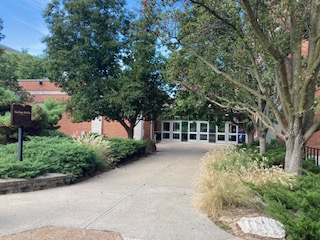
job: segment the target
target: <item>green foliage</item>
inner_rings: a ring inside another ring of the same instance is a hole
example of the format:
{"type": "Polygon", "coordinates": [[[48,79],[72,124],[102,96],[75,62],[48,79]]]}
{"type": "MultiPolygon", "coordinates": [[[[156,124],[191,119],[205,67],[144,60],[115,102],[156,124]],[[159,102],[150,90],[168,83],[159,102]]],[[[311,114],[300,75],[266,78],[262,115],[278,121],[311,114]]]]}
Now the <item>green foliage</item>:
{"type": "Polygon", "coordinates": [[[3,107],[11,105],[11,104],[20,102],[20,100],[19,96],[15,94],[15,93],[8,89],[6,89],[2,87],[0,87],[0,106],[3,107]]]}
{"type": "Polygon", "coordinates": [[[1,178],[6,178],[10,177],[14,178],[18,177],[29,178],[37,176],[46,173],[53,172],[64,173],[68,175],[67,182],[73,182],[79,178],[94,173],[101,164],[101,159],[89,148],[80,144],[75,143],[69,138],[62,138],[56,137],[52,138],[42,137],[32,137],[30,141],[26,141],[24,145],[24,160],[17,164],[17,144],[2,145],[0,148],[1,178]]]}
{"type": "Polygon", "coordinates": [[[61,118],[62,118],[62,114],[65,112],[66,106],[65,102],[64,102],[49,98],[45,100],[44,104],[40,105],[34,105],[32,108],[32,115],[33,127],[34,128],[30,129],[30,133],[37,135],[45,135],[46,130],[53,130],[59,128],[56,125],[61,118]]]}
{"type": "Polygon", "coordinates": [[[11,125],[11,116],[10,112],[4,112],[6,113],[2,116],[0,116],[0,126],[3,127],[3,126],[8,127],[11,125]]]}
{"type": "MultiPolygon", "coordinates": [[[[284,166],[286,148],[284,143],[275,139],[270,142],[271,143],[266,144],[266,151],[262,156],[266,157],[268,160],[268,164],[269,166],[278,165],[284,166]]],[[[259,142],[255,140],[250,146],[246,144],[245,143],[237,146],[238,149],[244,149],[242,148],[253,150],[251,151],[258,152],[259,150],[259,142]]]]}
{"type": "Polygon", "coordinates": [[[302,168],[307,171],[310,172],[314,173],[315,174],[320,174],[320,166],[316,164],[316,160],[313,158],[308,158],[310,159],[305,159],[302,164],[302,168]]]}
{"type": "Polygon", "coordinates": [[[63,173],[67,174],[66,182],[73,182],[82,177],[93,174],[98,170],[106,170],[111,168],[118,161],[122,162],[126,159],[134,156],[138,156],[144,153],[148,145],[148,141],[139,141],[131,139],[104,139],[100,136],[91,135],[86,138],[80,138],[76,141],[67,137],[30,137],[30,140],[24,142],[23,162],[17,162],[17,144],[0,145],[0,178],[31,178],[48,173],[63,173]]]}
{"type": "Polygon", "coordinates": [[[284,166],[285,158],[286,148],[284,143],[277,140],[272,140],[271,143],[267,144],[266,147],[266,152],[262,155],[269,159],[269,165],[279,165],[284,166]]]}
{"type": "Polygon", "coordinates": [[[298,186],[291,190],[277,184],[266,190],[260,189],[259,191],[266,205],[266,213],[283,223],[289,239],[295,240],[306,239],[320,239],[320,204],[319,206],[320,198],[320,175],[308,173],[307,175],[298,178],[298,186]]]}
{"type": "Polygon", "coordinates": [[[129,139],[115,138],[111,138],[109,139],[108,139],[113,157],[119,161],[120,163],[129,158],[131,158],[135,156],[138,156],[145,153],[145,151],[148,145],[148,141],[129,139]]]}
{"type": "Polygon", "coordinates": [[[155,118],[160,111],[166,97],[161,88],[161,76],[160,72],[163,62],[156,52],[156,36],[150,31],[151,27],[147,20],[142,17],[136,21],[129,13],[124,11],[124,1],[95,0],[79,1],[73,0],[69,1],[54,1],[49,5],[44,14],[50,33],[43,41],[47,44],[48,62],[48,72],[49,78],[62,86],[63,90],[72,95],[67,109],[77,122],[93,119],[98,116],[106,116],[107,119],[119,121],[127,131],[129,137],[133,138],[133,129],[141,117],[155,118]]]}
{"type": "Polygon", "coordinates": [[[264,189],[269,189],[271,183],[278,183],[290,188],[295,184],[295,178],[290,174],[284,172],[282,168],[273,166],[269,168],[266,164],[266,159],[255,153],[249,150],[224,149],[210,152],[205,156],[202,166],[202,173],[197,185],[195,204],[197,208],[212,216],[216,216],[225,210],[229,210],[233,208],[242,206],[250,208],[261,208],[261,206],[254,196],[258,195],[248,186],[252,185],[259,186],[264,189]]]}
{"type": "Polygon", "coordinates": [[[111,168],[114,167],[115,163],[117,162],[115,158],[112,156],[112,152],[111,150],[109,141],[105,139],[103,135],[91,134],[87,134],[81,137],[73,137],[74,141],[85,145],[94,150],[97,155],[102,159],[103,169],[101,170],[106,170],[111,168]]]}
{"type": "Polygon", "coordinates": [[[7,61],[11,63],[14,67],[13,72],[12,72],[17,79],[41,79],[46,77],[45,61],[47,61],[45,59],[27,54],[28,53],[13,53],[9,52],[11,53],[5,53],[3,57],[4,57],[4,61],[7,61]]]}

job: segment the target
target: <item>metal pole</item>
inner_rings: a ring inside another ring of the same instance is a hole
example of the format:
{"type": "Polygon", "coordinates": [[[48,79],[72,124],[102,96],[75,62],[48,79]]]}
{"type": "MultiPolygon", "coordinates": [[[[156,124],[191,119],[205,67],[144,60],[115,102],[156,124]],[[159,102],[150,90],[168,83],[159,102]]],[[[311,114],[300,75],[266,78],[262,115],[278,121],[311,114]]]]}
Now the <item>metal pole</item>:
{"type": "Polygon", "coordinates": [[[21,125],[18,129],[18,161],[22,161],[23,157],[22,159],[23,147],[23,128],[21,125]]]}

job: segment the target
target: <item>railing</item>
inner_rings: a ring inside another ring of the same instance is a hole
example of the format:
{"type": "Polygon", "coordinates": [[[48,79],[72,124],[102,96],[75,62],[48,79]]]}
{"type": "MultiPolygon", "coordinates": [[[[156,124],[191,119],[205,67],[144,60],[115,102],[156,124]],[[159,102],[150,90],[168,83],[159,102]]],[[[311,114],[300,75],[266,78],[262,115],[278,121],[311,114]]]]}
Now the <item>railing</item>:
{"type": "Polygon", "coordinates": [[[305,159],[309,159],[311,158],[315,159],[315,164],[320,165],[320,149],[316,148],[314,148],[306,146],[305,149],[305,159]]]}

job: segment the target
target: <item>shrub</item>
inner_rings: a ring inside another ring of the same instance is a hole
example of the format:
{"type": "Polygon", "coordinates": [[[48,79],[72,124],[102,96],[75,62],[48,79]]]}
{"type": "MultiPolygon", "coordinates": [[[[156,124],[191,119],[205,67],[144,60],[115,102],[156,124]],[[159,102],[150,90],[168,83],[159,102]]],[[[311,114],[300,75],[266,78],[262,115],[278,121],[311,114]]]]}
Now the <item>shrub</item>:
{"type": "Polygon", "coordinates": [[[1,167],[6,166],[7,171],[1,170],[0,178],[6,178],[10,177],[14,178],[18,177],[29,178],[41,175],[45,173],[52,172],[64,173],[67,174],[67,182],[73,182],[79,178],[93,173],[101,163],[101,159],[97,156],[93,150],[81,144],[73,142],[71,138],[62,138],[56,137],[52,138],[42,137],[31,137],[30,141],[26,141],[24,144],[24,153],[23,155],[24,159],[21,163],[17,161],[17,144],[4,145],[0,147],[0,157],[1,167]]]}
{"type": "Polygon", "coordinates": [[[119,161],[120,162],[122,162],[127,159],[130,158],[144,154],[148,145],[148,141],[130,139],[112,138],[109,139],[109,141],[111,150],[113,157],[119,161]]]}
{"type": "Polygon", "coordinates": [[[96,154],[100,157],[102,161],[103,169],[101,170],[104,170],[112,168],[117,161],[116,160],[112,155],[112,154],[109,141],[105,139],[103,135],[89,134],[87,134],[81,137],[74,136],[73,139],[77,142],[83,144],[87,146],[96,152],[96,154]]]}
{"type": "Polygon", "coordinates": [[[318,166],[315,159],[314,158],[310,158],[305,160],[302,162],[302,165],[303,169],[316,174],[320,174],[320,166],[318,166]]]}
{"type": "Polygon", "coordinates": [[[291,189],[286,188],[282,185],[278,184],[272,185],[272,188],[264,189],[259,188],[258,191],[266,204],[266,213],[284,224],[288,238],[293,240],[308,239],[320,239],[320,175],[309,173],[298,178],[298,184],[295,188],[291,189]]]}
{"type": "Polygon", "coordinates": [[[277,140],[273,140],[268,144],[266,146],[266,152],[262,155],[269,159],[268,164],[270,166],[275,165],[279,165],[284,166],[285,160],[285,158],[286,148],[284,143],[277,140]]]}
{"type": "Polygon", "coordinates": [[[195,199],[195,204],[198,209],[204,211],[213,216],[217,215],[227,209],[238,206],[253,207],[258,207],[257,202],[255,198],[256,194],[253,189],[249,187],[249,183],[255,185],[268,189],[271,183],[277,182],[291,188],[295,183],[295,179],[293,175],[285,173],[282,168],[276,166],[269,168],[266,163],[267,159],[258,155],[248,150],[238,150],[228,149],[226,150],[219,150],[208,153],[205,157],[202,170],[202,175],[197,185],[197,195],[195,199]]]}

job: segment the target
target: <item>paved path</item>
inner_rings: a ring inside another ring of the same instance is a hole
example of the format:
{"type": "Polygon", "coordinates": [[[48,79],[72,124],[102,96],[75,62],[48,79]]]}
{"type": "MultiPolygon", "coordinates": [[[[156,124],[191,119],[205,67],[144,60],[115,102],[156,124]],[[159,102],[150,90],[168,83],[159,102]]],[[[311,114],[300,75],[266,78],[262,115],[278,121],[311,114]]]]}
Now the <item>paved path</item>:
{"type": "Polygon", "coordinates": [[[120,232],[125,239],[162,240],[230,240],[236,238],[218,228],[205,216],[194,211],[191,203],[194,192],[194,182],[199,171],[200,159],[208,150],[219,146],[211,144],[169,143],[160,143],[156,154],[150,156],[100,175],[86,181],[70,186],[34,192],[5,195],[0,195],[0,236],[7,235],[27,230],[50,225],[104,230],[120,232]]]}

